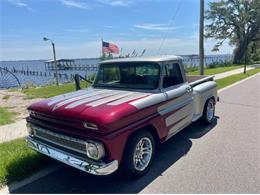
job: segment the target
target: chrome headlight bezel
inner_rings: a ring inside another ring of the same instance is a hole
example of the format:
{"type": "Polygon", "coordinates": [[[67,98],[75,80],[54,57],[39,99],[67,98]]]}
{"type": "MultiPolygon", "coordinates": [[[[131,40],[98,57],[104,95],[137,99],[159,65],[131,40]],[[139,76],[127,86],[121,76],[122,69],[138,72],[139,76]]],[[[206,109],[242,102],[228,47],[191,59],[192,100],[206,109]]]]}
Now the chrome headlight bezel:
{"type": "Polygon", "coordinates": [[[86,144],[86,153],[88,157],[89,158],[94,160],[98,160],[102,159],[105,155],[105,149],[103,144],[99,142],[96,142],[92,141],[87,143],[86,144]]]}

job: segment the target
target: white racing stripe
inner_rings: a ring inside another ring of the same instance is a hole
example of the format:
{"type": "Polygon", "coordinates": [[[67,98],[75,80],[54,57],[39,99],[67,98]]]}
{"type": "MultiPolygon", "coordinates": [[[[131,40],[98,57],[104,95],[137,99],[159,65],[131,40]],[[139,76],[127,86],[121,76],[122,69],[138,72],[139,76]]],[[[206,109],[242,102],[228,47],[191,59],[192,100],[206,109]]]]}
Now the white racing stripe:
{"type": "Polygon", "coordinates": [[[109,103],[107,105],[115,106],[125,103],[129,101],[143,97],[149,94],[141,93],[137,93],[139,94],[134,94],[120,99],[109,103]]]}
{"type": "Polygon", "coordinates": [[[92,107],[98,106],[102,104],[104,104],[118,99],[121,98],[128,96],[133,94],[133,92],[129,92],[131,93],[120,93],[113,96],[110,96],[106,98],[101,99],[97,101],[92,102],[87,104],[89,106],[94,106],[92,107]]]}
{"type": "Polygon", "coordinates": [[[66,104],[72,103],[72,102],[81,100],[86,98],[96,96],[94,95],[99,95],[109,92],[111,92],[111,90],[105,90],[107,91],[102,90],[102,91],[93,92],[88,94],[72,98],[68,99],[64,101],[62,101],[56,105],[55,106],[53,109],[53,110],[57,109],[66,104]]]}
{"type": "Polygon", "coordinates": [[[73,98],[78,96],[83,95],[89,92],[94,91],[94,89],[92,88],[88,89],[86,89],[75,92],[73,92],[63,95],[57,96],[53,98],[51,98],[50,103],[49,101],[48,106],[50,106],[61,101],[66,100],[70,98],[73,98]]]}
{"type": "Polygon", "coordinates": [[[101,99],[102,98],[111,97],[109,96],[121,93],[117,91],[113,91],[111,92],[105,93],[101,95],[99,95],[92,97],[86,98],[72,103],[66,106],[65,109],[69,109],[74,108],[83,104],[87,104],[86,103],[101,99]]]}
{"type": "Polygon", "coordinates": [[[166,100],[167,100],[167,96],[163,93],[157,93],[159,94],[154,94],[150,95],[147,97],[145,97],[141,99],[136,100],[132,102],[130,102],[130,104],[138,108],[138,109],[142,109],[147,107],[150,106],[160,103],[166,100]]]}

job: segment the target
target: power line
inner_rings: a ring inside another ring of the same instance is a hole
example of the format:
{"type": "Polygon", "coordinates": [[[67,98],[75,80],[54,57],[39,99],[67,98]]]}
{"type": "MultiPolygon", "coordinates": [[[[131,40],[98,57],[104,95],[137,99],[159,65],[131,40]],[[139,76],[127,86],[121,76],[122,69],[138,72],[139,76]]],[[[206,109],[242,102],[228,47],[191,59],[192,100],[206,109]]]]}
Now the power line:
{"type": "Polygon", "coordinates": [[[171,25],[172,27],[173,22],[175,19],[175,18],[177,15],[181,6],[181,2],[183,1],[179,0],[175,11],[171,19],[167,30],[164,37],[163,37],[162,41],[158,50],[159,53],[161,49],[164,44],[165,41],[168,36],[171,25]]]}

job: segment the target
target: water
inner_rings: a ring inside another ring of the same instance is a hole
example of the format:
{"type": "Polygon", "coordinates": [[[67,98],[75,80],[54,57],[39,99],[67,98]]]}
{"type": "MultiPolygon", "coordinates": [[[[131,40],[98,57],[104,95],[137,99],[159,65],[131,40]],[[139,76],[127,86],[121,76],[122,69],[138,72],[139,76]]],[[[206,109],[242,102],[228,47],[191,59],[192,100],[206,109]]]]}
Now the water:
{"type": "MultiPolygon", "coordinates": [[[[54,71],[45,70],[44,60],[30,60],[26,61],[0,61],[0,67],[4,68],[4,67],[11,71],[12,71],[14,75],[18,78],[20,82],[23,86],[28,85],[35,85],[37,86],[51,84],[55,82],[54,73],[56,72],[54,71]],[[23,70],[26,71],[34,71],[35,75],[30,75],[24,74],[20,72],[13,72],[14,68],[19,71],[23,70]],[[38,71],[38,76],[36,73],[38,71]]],[[[59,70],[58,73],[62,75],[59,79],[61,83],[67,82],[71,82],[73,79],[73,75],[78,74],[84,77],[89,76],[96,72],[96,68],[91,68],[87,70],[59,70]]],[[[205,57],[205,62],[206,66],[214,62],[220,62],[230,61],[232,57],[231,55],[209,55],[205,57]]],[[[90,59],[75,59],[75,64],[82,66],[91,65],[94,67],[101,61],[97,58],[92,58],[90,59]]],[[[199,57],[194,55],[190,55],[188,56],[183,56],[183,63],[189,66],[199,66],[199,57]]],[[[1,77],[0,80],[1,83],[1,77]]]]}

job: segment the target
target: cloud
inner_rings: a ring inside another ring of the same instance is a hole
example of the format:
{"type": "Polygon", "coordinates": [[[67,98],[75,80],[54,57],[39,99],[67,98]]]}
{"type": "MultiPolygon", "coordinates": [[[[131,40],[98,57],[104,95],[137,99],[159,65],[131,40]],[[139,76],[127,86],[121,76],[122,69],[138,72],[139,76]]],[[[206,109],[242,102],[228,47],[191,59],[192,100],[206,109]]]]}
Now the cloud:
{"type": "Polygon", "coordinates": [[[68,7],[70,7],[82,9],[88,9],[90,8],[88,4],[84,2],[80,1],[72,0],[60,0],[62,4],[68,7]]]}
{"type": "Polygon", "coordinates": [[[105,5],[115,6],[122,7],[127,6],[133,3],[133,1],[131,0],[96,0],[97,2],[105,5]]]}
{"type": "Polygon", "coordinates": [[[7,0],[8,2],[16,6],[27,9],[27,10],[32,11],[33,9],[27,4],[20,0],[7,0]]]}
{"type": "Polygon", "coordinates": [[[146,30],[161,31],[170,31],[178,29],[180,27],[172,27],[167,24],[153,24],[149,23],[151,24],[137,24],[133,26],[136,28],[146,30]]]}

